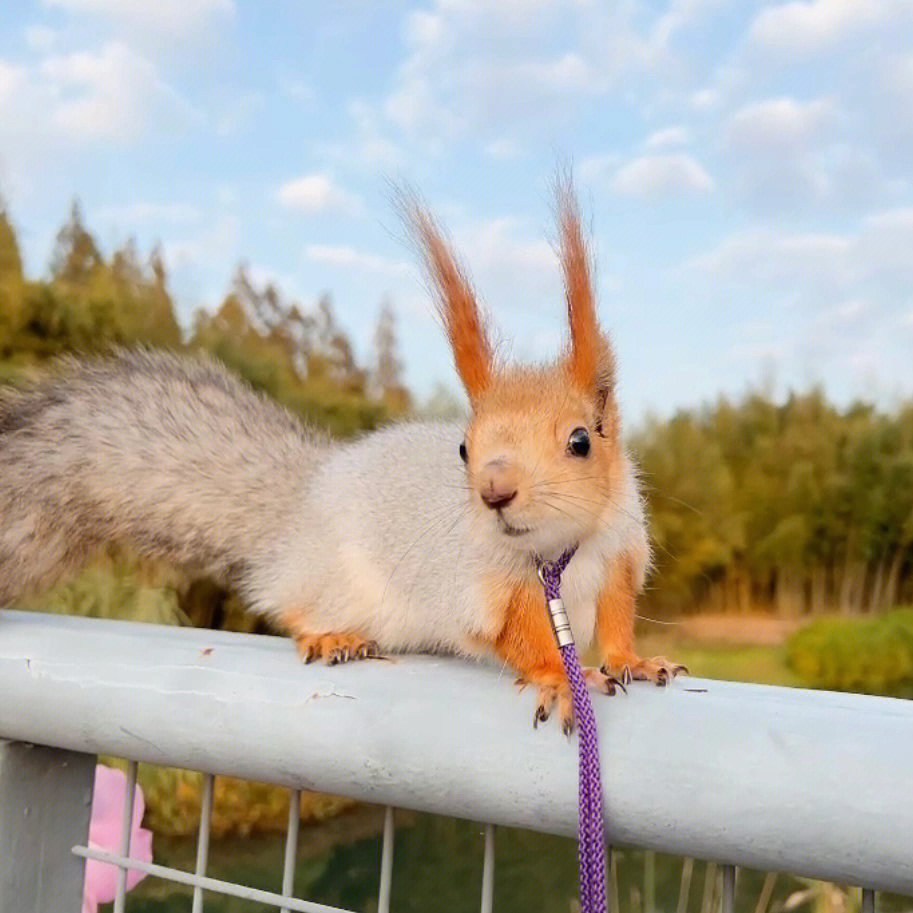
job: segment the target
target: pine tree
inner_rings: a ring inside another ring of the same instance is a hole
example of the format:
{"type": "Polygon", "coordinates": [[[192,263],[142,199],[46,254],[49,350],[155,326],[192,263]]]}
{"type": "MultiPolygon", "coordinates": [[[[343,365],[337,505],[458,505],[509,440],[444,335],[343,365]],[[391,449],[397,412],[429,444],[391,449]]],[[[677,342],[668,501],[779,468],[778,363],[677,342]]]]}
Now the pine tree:
{"type": "Polygon", "coordinates": [[[57,234],[55,247],[51,261],[51,273],[54,280],[72,283],[87,282],[91,275],[103,262],[95,241],[83,224],[81,209],[78,199],[73,201],[69,219],[57,234]]]}
{"type": "Polygon", "coordinates": [[[398,356],[398,340],[396,330],[396,318],[390,299],[384,299],[381,305],[373,339],[374,353],[374,362],[371,374],[370,388],[373,395],[389,405],[393,411],[403,413],[409,408],[410,398],[402,380],[403,363],[398,356]]]}

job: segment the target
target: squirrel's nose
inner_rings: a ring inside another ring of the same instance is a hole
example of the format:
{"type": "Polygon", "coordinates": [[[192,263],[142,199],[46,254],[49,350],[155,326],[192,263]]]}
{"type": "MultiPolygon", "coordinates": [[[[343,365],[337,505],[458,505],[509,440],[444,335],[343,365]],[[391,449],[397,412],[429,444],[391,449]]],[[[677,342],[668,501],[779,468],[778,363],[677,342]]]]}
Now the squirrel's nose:
{"type": "Polygon", "coordinates": [[[482,500],[488,507],[494,510],[502,509],[512,502],[517,495],[518,489],[515,469],[508,464],[501,460],[490,461],[483,469],[479,489],[482,500]]]}
{"type": "Polygon", "coordinates": [[[514,490],[503,492],[496,490],[482,491],[481,496],[485,504],[492,509],[500,509],[508,505],[515,497],[517,492],[514,490]]]}

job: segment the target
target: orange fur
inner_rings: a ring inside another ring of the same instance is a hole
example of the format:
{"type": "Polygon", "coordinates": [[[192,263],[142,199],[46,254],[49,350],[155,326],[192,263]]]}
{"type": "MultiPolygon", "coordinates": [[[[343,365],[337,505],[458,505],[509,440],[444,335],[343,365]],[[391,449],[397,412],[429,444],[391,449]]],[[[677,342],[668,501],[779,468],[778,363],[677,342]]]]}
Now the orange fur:
{"type": "Polygon", "coordinates": [[[531,684],[537,688],[538,705],[534,719],[536,723],[547,720],[556,704],[563,731],[571,732],[574,718],[572,697],[540,587],[521,585],[500,591],[510,593],[503,613],[504,623],[497,635],[493,647],[497,656],[518,672],[518,684],[531,684]]]}
{"type": "Polygon", "coordinates": [[[556,685],[564,681],[565,673],[544,602],[542,590],[517,584],[511,592],[503,615],[504,621],[493,645],[496,655],[513,667],[525,681],[536,684],[556,685]]]}
{"type": "Polygon", "coordinates": [[[591,281],[589,255],[582,233],[579,211],[570,180],[557,189],[561,263],[564,275],[568,316],[571,338],[571,350],[568,366],[569,380],[579,391],[590,392],[611,383],[614,367],[607,341],[599,329],[591,281]]]}
{"type": "Polygon", "coordinates": [[[624,683],[632,679],[651,681],[658,685],[664,685],[681,672],[687,672],[686,667],[670,661],[663,657],[642,658],[634,650],[634,637],[635,602],[638,586],[637,571],[632,557],[628,556],[611,569],[605,585],[598,599],[596,633],[601,667],[603,672],[624,683]]]}
{"type": "Polygon", "coordinates": [[[453,350],[456,368],[472,401],[476,401],[490,383],[492,371],[492,352],[471,286],[430,214],[413,202],[407,209],[410,222],[424,253],[427,268],[437,291],[439,309],[453,350]]]}
{"type": "Polygon", "coordinates": [[[596,638],[601,663],[614,671],[637,660],[634,650],[634,623],[636,590],[633,560],[627,556],[610,569],[597,603],[596,638]]]}

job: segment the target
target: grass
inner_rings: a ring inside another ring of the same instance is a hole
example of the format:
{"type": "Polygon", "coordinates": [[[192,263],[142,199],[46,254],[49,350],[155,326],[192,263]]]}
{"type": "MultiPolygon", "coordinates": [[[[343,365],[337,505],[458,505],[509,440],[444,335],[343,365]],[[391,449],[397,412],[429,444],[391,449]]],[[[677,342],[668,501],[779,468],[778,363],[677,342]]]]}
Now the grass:
{"type": "Polygon", "coordinates": [[[768,644],[698,640],[684,636],[675,625],[660,631],[652,630],[641,633],[637,640],[638,651],[645,656],[662,655],[687,666],[692,677],[787,686],[803,686],[802,682],[787,663],[787,651],[784,643],[768,644]]]}

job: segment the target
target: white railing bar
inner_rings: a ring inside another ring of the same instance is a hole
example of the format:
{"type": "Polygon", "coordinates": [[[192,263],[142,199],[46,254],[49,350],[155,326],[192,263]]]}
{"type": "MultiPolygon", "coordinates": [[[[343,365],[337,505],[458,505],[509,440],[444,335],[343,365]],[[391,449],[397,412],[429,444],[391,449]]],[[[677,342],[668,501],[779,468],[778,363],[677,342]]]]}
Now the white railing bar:
{"type": "MultiPolygon", "coordinates": [[[[364,801],[571,836],[577,816],[576,749],[554,727],[532,728],[533,694],[517,692],[495,668],[445,657],[402,656],[389,663],[301,664],[287,639],[112,621],[5,611],[0,616],[0,736],[93,754],[99,753],[351,797],[364,801]]],[[[789,870],[805,876],[912,895],[913,787],[907,760],[913,750],[913,701],[680,678],[665,690],[637,682],[626,695],[596,700],[610,843],[710,859],[766,871],[789,870]]]]}
{"type": "Polygon", "coordinates": [[[721,913],[734,913],[735,888],[736,876],[736,867],[732,865],[724,865],[722,868],[722,882],[721,913]]]}
{"type": "Polygon", "coordinates": [[[271,905],[278,908],[284,906],[294,913],[355,913],[353,911],[298,899],[205,876],[201,876],[153,863],[149,863],[85,846],[77,845],[72,848],[73,853],[84,858],[110,863],[126,869],[134,869],[164,880],[193,887],[199,886],[205,890],[271,905]]]}
{"type": "MultiPolygon", "coordinates": [[[[137,761],[130,761],[127,769],[119,846],[121,855],[129,857],[138,766],[137,761]]],[[[116,890],[113,908],[113,913],[124,913],[126,891],[127,871],[121,867],[117,874],[116,890]]]]}
{"type": "Polygon", "coordinates": [[[862,888],[861,907],[861,913],[875,913],[875,893],[874,889],[862,888]]]}
{"type": "Polygon", "coordinates": [[[392,876],[395,832],[394,825],[394,810],[392,806],[387,806],[385,810],[383,832],[381,861],[378,900],[378,913],[389,913],[392,887],[392,876]]]}
{"type": "MultiPolygon", "coordinates": [[[[300,820],[300,791],[292,788],[289,792],[289,804],[282,885],[282,895],[289,897],[294,894],[294,883],[300,820]]],[[[279,913],[290,913],[288,906],[283,906],[279,913]]]]}
{"type": "MultiPolygon", "coordinates": [[[[206,774],[203,779],[199,831],[195,870],[195,875],[204,876],[207,870],[212,810],[214,779],[213,774],[206,774]]],[[[195,886],[193,892],[192,913],[203,913],[203,892],[201,886],[195,886]]]]}
{"type": "Polygon", "coordinates": [[[492,913],[493,905],[495,861],[495,830],[493,824],[486,824],[484,831],[484,847],[482,881],[481,913],[492,913]]]}

